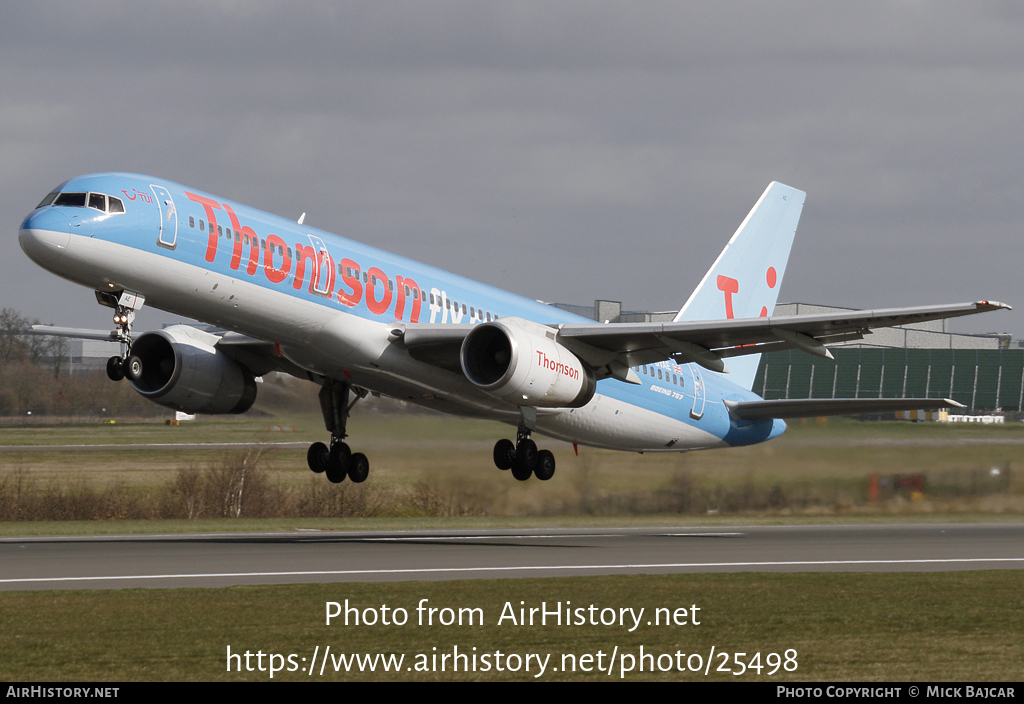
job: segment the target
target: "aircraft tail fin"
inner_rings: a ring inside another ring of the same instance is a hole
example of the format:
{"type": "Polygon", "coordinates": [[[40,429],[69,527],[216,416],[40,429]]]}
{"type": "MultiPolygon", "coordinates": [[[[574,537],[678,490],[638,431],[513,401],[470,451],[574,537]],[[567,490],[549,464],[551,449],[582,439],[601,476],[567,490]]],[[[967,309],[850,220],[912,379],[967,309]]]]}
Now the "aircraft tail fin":
{"type": "MultiPolygon", "coordinates": [[[[674,321],[691,321],[772,316],[780,289],[795,233],[806,195],[803,191],[772,181],[712,266],[676,316],[674,321]]],[[[748,355],[730,359],[730,380],[748,389],[752,386],[760,355],[748,355]]]]}

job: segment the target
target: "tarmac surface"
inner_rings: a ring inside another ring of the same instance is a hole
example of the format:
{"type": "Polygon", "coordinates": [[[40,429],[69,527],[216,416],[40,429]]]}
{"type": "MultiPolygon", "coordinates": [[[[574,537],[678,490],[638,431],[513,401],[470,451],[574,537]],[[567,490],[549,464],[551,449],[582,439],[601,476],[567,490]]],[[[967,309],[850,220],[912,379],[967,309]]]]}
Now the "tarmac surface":
{"type": "Polygon", "coordinates": [[[0,537],[0,590],[214,587],[249,584],[361,582],[590,575],[760,571],[771,572],[842,571],[927,571],[1024,569],[1024,523],[984,524],[885,524],[710,527],[377,531],[301,531],[282,533],[248,533],[0,537]]]}

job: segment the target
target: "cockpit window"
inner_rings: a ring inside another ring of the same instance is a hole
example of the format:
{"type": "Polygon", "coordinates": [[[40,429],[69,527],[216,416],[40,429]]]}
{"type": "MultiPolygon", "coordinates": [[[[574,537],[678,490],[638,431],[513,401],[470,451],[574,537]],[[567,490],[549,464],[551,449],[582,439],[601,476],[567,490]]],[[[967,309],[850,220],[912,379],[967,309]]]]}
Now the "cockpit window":
{"type": "Polygon", "coordinates": [[[54,191],[45,196],[44,199],[37,205],[37,209],[43,207],[50,205],[55,199],[59,193],[59,191],[54,191]]]}
{"type": "Polygon", "coordinates": [[[124,213],[125,209],[121,199],[100,193],[52,192],[46,196],[37,208],[49,205],[71,207],[89,207],[105,213],[124,213]]]}
{"type": "Polygon", "coordinates": [[[53,204],[56,206],[85,207],[86,203],[86,193],[60,193],[55,200],[53,204]]]}

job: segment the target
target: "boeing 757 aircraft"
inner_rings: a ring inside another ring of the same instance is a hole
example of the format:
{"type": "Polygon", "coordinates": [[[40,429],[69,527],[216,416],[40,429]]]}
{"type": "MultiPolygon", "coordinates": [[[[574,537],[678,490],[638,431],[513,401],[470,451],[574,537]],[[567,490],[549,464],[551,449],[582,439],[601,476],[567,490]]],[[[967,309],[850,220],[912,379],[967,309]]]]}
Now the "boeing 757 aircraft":
{"type": "Polygon", "coordinates": [[[453,414],[501,420],[517,427],[516,440],[499,439],[494,448],[494,463],[520,480],[552,478],[555,456],[534,444],[533,432],[583,445],[638,452],[679,451],[753,444],[774,438],[786,430],[784,418],[959,406],[949,399],[854,399],[764,400],[750,391],[761,351],[791,348],[830,358],[827,344],[861,338],[872,329],[1008,308],[993,302],[779,317],[772,316],[806,194],[773,181],[671,323],[604,324],[347,239],[251,208],[168,181],[128,173],[101,173],[74,178],[55,188],[23,221],[18,240],[27,255],[46,270],[94,290],[98,302],[115,310],[113,332],[41,327],[37,333],[121,341],[122,355],[109,359],[107,373],[115,381],[126,377],[138,393],[163,406],[190,413],[241,413],[253,406],[257,377],[276,370],[320,384],[319,399],[330,441],[313,443],[308,452],[308,466],[333,482],[366,480],[370,462],[346,444],[346,422],[355,403],[371,391],[453,414]],[[133,317],[143,304],[215,325],[219,335],[182,324],[133,336],[133,317]]]}

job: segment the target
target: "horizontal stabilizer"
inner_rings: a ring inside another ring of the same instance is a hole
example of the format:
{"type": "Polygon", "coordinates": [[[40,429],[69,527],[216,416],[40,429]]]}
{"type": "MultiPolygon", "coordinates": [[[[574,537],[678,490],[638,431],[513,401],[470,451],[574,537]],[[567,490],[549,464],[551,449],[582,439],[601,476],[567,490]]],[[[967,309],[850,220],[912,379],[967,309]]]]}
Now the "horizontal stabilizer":
{"type": "Polygon", "coordinates": [[[962,404],[950,399],[906,398],[893,398],[889,399],[801,399],[767,400],[747,402],[724,401],[731,416],[737,419],[751,420],[797,418],[836,415],[855,415],[869,413],[879,413],[912,410],[932,410],[944,408],[964,408],[962,404]]]}

